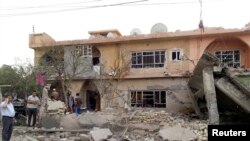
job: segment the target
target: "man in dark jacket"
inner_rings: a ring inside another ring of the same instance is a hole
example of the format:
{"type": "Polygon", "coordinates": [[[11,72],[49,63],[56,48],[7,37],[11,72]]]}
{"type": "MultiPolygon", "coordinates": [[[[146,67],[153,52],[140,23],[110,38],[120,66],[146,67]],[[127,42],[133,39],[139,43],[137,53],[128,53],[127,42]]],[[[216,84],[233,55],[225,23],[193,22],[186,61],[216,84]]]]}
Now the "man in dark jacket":
{"type": "Polygon", "coordinates": [[[75,103],[75,110],[77,117],[80,113],[80,109],[82,104],[82,101],[79,95],[79,93],[76,94],[75,103]]]}

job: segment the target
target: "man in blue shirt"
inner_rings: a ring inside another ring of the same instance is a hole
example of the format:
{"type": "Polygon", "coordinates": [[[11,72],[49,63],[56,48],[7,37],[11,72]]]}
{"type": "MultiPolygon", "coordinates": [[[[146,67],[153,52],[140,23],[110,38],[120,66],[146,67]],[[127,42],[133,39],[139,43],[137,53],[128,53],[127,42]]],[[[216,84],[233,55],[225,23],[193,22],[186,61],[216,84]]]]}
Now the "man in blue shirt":
{"type": "Polygon", "coordinates": [[[14,107],[12,103],[13,98],[12,95],[8,95],[3,102],[1,102],[0,108],[1,106],[2,122],[3,126],[2,133],[2,141],[10,141],[11,136],[12,134],[13,126],[13,122],[15,119],[14,120],[15,112],[14,107]]]}

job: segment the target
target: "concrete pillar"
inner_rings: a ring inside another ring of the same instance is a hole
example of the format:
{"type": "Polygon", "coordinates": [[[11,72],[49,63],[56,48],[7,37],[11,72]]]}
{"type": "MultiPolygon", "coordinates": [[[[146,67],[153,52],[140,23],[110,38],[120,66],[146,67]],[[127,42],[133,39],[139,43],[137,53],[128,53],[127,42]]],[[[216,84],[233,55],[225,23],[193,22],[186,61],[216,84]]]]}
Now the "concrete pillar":
{"type": "Polygon", "coordinates": [[[211,124],[215,125],[219,124],[219,116],[217,104],[217,100],[216,96],[215,85],[214,80],[213,71],[212,67],[207,67],[203,69],[203,79],[204,91],[207,104],[208,113],[209,117],[209,124],[211,124]]]}

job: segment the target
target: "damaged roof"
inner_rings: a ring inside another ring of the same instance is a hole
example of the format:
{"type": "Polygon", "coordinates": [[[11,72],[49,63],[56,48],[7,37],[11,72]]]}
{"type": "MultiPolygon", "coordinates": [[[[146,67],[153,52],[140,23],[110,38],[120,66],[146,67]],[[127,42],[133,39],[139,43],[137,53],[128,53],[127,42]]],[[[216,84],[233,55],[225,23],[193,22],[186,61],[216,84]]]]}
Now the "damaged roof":
{"type": "Polygon", "coordinates": [[[166,40],[184,38],[188,38],[207,37],[222,35],[232,35],[249,34],[250,32],[250,28],[234,29],[226,29],[222,28],[218,27],[220,28],[206,28],[204,32],[199,31],[201,30],[195,29],[197,30],[184,31],[168,32],[162,33],[148,34],[132,35],[122,36],[120,32],[119,31],[115,29],[111,30],[91,31],[89,33],[90,35],[97,34],[108,33],[110,32],[117,33],[119,36],[112,37],[96,36],[89,39],[65,40],[63,41],[56,41],[46,33],[30,34],[30,48],[46,47],[55,46],[53,47],[60,46],[67,46],[83,44],[111,44],[123,42],[140,41],[147,40],[151,40],[155,39],[159,40],[163,39],[166,40]]]}

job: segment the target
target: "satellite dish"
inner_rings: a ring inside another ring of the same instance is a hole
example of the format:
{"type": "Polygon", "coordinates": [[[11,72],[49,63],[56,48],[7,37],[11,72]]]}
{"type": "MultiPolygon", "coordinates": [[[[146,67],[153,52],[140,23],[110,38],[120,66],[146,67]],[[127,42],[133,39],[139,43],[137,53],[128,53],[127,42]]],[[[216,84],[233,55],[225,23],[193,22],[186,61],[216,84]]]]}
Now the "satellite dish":
{"type": "Polygon", "coordinates": [[[142,34],[141,30],[137,28],[135,28],[131,30],[130,35],[137,35],[142,34]]]}
{"type": "Polygon", "coordinates": [[[151,33],[162,33],[167,32],[167,28],[166,25],[165,25],[162,23],[158,23],[154,25],[153,25],[151,29],[151,33]]]}
{"type": "Polygon", "coordinates": [[[115,35],[113,33],[109,32],[107,35],[108,38],[115,38],[115,35]]]}

